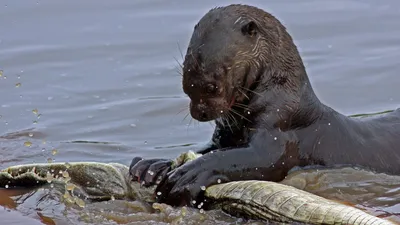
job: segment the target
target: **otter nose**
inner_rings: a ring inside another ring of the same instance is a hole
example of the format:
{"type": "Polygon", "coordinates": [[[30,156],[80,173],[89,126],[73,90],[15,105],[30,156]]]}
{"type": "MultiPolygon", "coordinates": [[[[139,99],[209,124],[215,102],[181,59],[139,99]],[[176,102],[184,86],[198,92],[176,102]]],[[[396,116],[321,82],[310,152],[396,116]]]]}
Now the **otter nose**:
{"type": "Polygon", "coordinates": [[[199,113],[200,119],[203,120],[207,120],[208,116],[207,111],[206,113],[207,107],[205,104],[201,103],[197,105],[197,109],[199,113]]]}

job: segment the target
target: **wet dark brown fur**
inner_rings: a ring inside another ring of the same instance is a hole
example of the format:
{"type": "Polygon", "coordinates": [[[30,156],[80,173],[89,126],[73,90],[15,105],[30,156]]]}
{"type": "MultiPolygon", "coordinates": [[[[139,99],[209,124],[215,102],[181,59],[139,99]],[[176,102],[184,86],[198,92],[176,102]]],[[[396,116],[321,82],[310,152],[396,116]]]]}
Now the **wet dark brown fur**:
{"type": "Polygon", "coordinates": [[[213,9],[206,14],[195,27],[183,65],[183,89],[190,99],[190,112],[193,118],[200,121],[216,120],[216,127],[212,140],[209,145],[199,151],[203,156],[170,172],[171,160],[140,160],[136,158],[132,164],[131,173],[151,186],[159,175],[164,178],[155,191],[162,193],[159,197],[159,201],[175,205],[195,205],[191,200],[203,201],[201,187],[221,182],[253,179],[260,180],[281,181],[291,169],[309,166],[331,167],[338,166],[354,166],[378,172],[400,175],[400,110],[372,118],[359,119],[346,117],[320,102],[312,88],[298,50],[286,29],[276,18],[259,8],[243,5],[231,5],[213,9]],[[148,171],[156,172],[150,176],[148,171]]]}

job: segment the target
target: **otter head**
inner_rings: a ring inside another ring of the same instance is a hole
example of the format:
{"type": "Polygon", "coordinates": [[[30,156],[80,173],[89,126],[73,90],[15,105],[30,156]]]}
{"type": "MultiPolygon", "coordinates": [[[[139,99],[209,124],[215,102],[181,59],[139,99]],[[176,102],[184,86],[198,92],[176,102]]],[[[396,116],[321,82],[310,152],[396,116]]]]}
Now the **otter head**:
{"type": "Polygon", "coordinates": [[[189,44],[183,65],[183,89],[190,99],[190,112],[192,117],[199,121],[210,121],[226,115],[235,104],[247,106],[254,96],[254,90],[261,85],[268,86],[271,80],[282,84],[286,82],[284,74],[295,68],[291,65],[287,66],[284,73],[279,72],[285,64],[297,61],[279,56],[287,55],[296,57],[297,50],[281,23],[271,15],[262,10],[255,7],[242,5],[232,5],[213,9],[203,16],[195,27],[189,44]],[[285,51],[285,54],[280,54],[285,51]]]}

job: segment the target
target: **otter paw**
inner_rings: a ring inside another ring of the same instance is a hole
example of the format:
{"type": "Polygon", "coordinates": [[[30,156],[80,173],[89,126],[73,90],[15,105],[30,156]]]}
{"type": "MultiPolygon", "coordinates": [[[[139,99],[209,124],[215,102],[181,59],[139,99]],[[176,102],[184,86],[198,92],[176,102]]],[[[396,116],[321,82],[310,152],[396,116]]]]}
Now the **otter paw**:
{"type": "Polygon", "coordinates": [[[171,169],[172,164],[172,160],[162,159],[153,159],[145,160],[140,157],[135,157],[132,161],[129,169],[131,177],[132,175],[133,180],[142,183],[143,186],[148,187],[156,184],[157,182],[162,180],[171,169]]]}
{"type": "Polygon", "coordinates": [[[157,187],[155,192],[157,195],[157,201],[174,206],[188,206],[200,208],[207,208],[207,203],[204,197],[204,195],[206,188],[214,184],[225,182],[228,182],[228,177],[218,174],[211,168],[202,167],[202,165],[197,163],[196,160],[170,171],[157,187]]]}

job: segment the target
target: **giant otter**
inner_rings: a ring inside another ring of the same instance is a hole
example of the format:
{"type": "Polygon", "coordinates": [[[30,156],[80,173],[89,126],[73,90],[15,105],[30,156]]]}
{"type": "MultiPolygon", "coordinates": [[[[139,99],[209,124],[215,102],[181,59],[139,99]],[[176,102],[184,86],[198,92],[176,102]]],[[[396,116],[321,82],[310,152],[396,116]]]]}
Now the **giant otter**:
{"type": "Polygon", "coordinates": [[[130,172],[145,185],[152,185],[160,178],[156,192],[159,201],[174,205],[202,206],[204,187],[221,182],[244,180],[282,181],[291,169],[312,166],[330,167],[341,166],[352,166],[390,174],[400,175],[400,109],[382,116],[364,119],[347,117],[322,103],[314,93],[301,58],[297,49],[285,27],[272,15],[256,7],[244,5],[235,4],[224,7],[215,8],[206,13],[195,26],[183,64],[183,89],[190,99],[190,115],[198,121],[208,121],[215,120],[216,126],[211,143],[198,151],[204,156],[170,171],[171,159],[153,159],[147,160],[137,157],[132,160],[130,172]]]}

